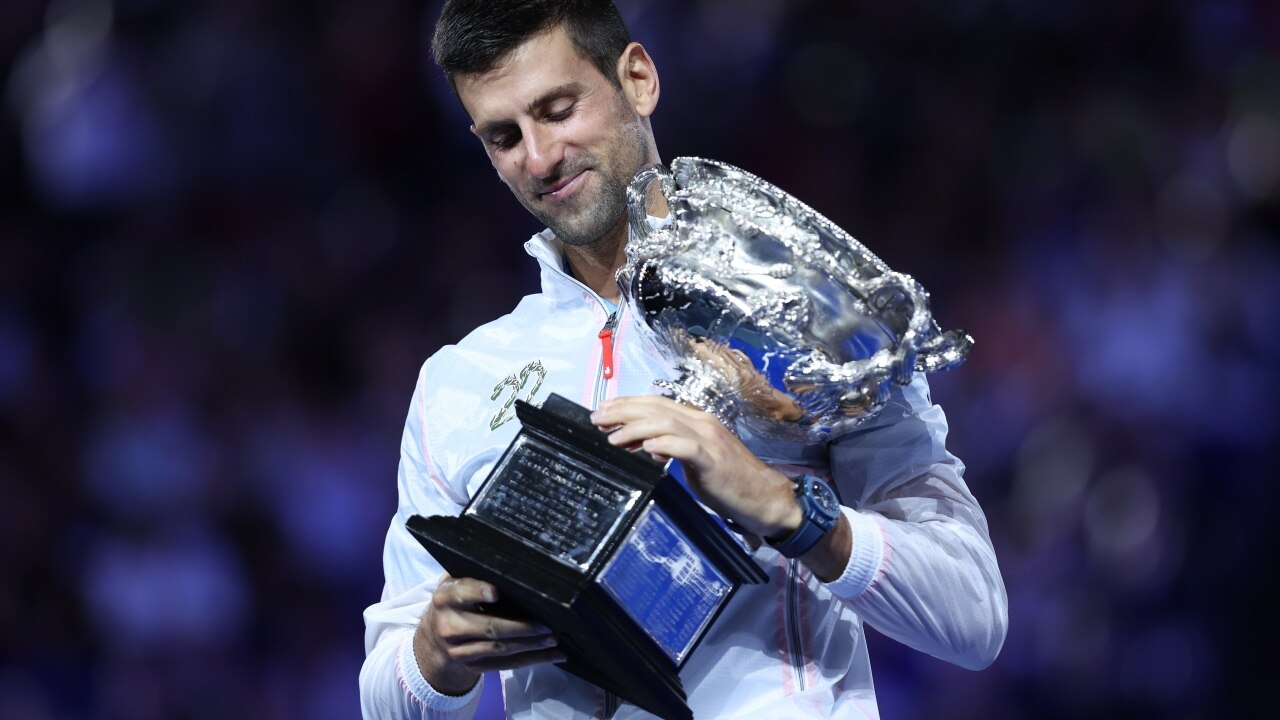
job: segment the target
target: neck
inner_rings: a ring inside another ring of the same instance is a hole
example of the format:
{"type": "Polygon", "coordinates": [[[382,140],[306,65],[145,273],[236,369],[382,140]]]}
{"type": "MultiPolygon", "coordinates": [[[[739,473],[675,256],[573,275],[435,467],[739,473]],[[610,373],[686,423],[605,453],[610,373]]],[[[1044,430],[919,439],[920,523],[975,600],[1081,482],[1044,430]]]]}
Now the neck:
{"type": "Polygon", "coordinates": [[[601,297],[617,303],[620,298],[620,290],[616,281],[616,272],[625,262],[625,248],[627,237],[627,226],[625,220],[620,225],[596,242],[581,246],[563,245],[562,249],[572,275],[601,297]]]}

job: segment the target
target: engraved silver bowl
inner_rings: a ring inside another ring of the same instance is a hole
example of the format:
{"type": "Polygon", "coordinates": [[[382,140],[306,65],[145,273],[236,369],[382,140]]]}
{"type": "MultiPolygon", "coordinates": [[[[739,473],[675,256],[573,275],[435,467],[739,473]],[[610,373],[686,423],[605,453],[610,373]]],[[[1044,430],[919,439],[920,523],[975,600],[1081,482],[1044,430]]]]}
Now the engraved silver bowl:
{"type": "Polygon", "coordinates": [[[932,372],[960,365],[974,341],[962,330],[940,331],[930,312],[927,292],[912,277],[894,271],[845,231],[786,192],[739,168],[712,160],[680,157],[668,168],[650,164],[637,173],[628,190],[631,235],[619,280],[626,299],[678,370],[679,379],[662,383],[676,398],[712,413],[733,430],[773,439],[822,441],[879,413],[888,399],[891,383],[908,384],[914,371],[932,372]],[[666,222],[654,222],[649,208],[653,190],[660,190],[670,210],[666,222]]]}

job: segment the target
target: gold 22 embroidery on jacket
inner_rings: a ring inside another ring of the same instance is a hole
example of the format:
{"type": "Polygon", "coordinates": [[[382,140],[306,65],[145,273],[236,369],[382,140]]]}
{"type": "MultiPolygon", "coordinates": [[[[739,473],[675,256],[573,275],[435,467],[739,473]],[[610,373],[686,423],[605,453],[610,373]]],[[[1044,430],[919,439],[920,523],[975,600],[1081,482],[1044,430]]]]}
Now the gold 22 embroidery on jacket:
{"type": "Polygon", "coordinates": [[[541,359],[528,362],[520,371],[511,374],[499,381],[492,391],[491,400],[498,400],[505,392],[506,396],[490,423],[491,430],[495,430],[515,417],[512,406],[523,390],[533,381],[524,397],[524,401],[532,403],[536,394],[546,378],[546,371],[541,359]]]}

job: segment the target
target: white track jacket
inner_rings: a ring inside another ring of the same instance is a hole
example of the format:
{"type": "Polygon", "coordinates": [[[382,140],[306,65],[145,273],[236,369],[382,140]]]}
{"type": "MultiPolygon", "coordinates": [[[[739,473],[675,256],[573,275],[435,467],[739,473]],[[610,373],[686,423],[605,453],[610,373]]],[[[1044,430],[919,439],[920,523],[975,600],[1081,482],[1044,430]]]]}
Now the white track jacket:
{"type": "MultiPolygon", "coordinates": [[[[747,442],[761,459],[833,479],[853,532],[852,555],[841,578],[823,584],[797,561],[789,561],[765,544],[753,556],[770,576],[768,584],[741,586],[681,670],[681,678],[696,718],[878,718],[863,622],[913,648],[972,670],[992,663],[1006,637],[1007,599],[982,510],[962,479],[963,464],[945,449],[947,426],[942,410],[931,403],[926,382],[919,373],[876,418],[823,447],[747,442]]],[[[458,515],[519,430],[512,403],[516,398],[538,402],[555,392],[592,409],[605,397],[654,393],[653,380],[671,376],[672,370],[639,335],[640,329],[624,303],[608,344],[600,336],[610,314],[599,297],[564,271],[558,241],[546,230],[525,244],[541,266],[542,293],[525,297],[511,314],[478,328],[455,346],[444,347],[423,364],[405,424],[398,477],[399,502],[384,549],[385,586],[380,600],[365,611],[367,656],[359,680],[365,720],[472,717],[481,688],[457,698],[436,693],[421,676],[411,650],[413,633],[443,570],[404,527],[410,515],[458,515]]],[[[501,673],[505,706],[510,717],[570,719],[606,716],[615,698],[551,664],[501,673]]],[[[624,702],[612,716],[621,720],[654,716],[624,702]]]]}

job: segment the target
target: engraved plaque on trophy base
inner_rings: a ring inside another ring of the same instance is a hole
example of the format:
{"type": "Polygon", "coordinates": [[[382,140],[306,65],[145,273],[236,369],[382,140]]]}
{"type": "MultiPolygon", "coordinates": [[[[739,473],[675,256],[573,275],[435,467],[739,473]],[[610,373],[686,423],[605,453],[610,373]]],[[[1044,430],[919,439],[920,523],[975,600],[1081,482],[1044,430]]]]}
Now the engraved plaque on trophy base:
{"type": "Polygon", "coordinates": [[[741,583],[764,583],[768,578],[726,529],[702,508],[683,485],[646,454],[629,452],[610,445],[604,433],[590,423],[588,410],[554,394],[540,408],[518,401],[516,410],[523,427],[460,517],[411,517],[407,527],[452,576],[478,578],[498,586],[501,599],[489,612],[534,618],[551,628],[568,658],[560,667],[666,720],[693,718],[677,672],[741,583]]]}

